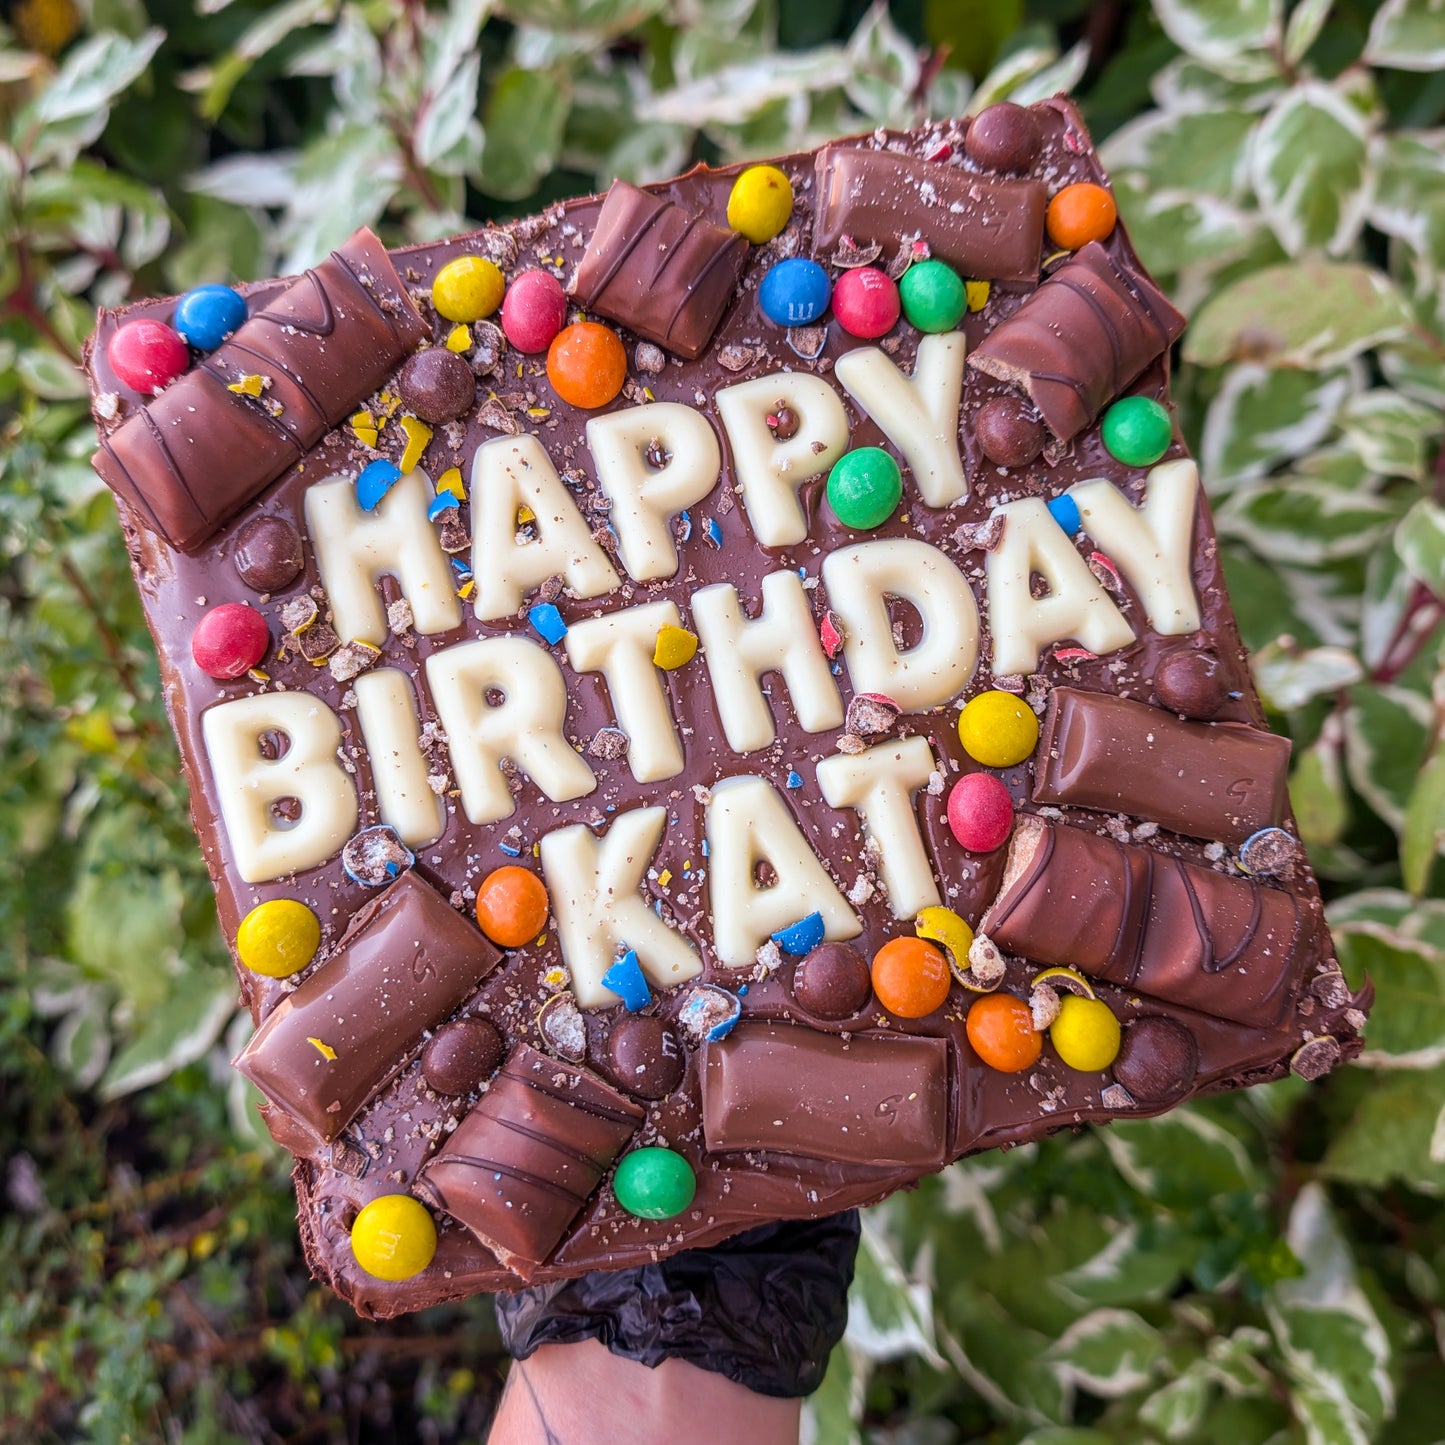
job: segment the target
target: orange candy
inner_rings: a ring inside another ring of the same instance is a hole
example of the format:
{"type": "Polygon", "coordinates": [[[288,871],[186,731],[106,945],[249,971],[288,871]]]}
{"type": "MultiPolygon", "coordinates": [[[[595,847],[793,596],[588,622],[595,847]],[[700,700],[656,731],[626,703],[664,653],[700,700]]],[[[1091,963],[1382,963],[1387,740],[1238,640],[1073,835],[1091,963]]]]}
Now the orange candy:
{"type": "Polygon", "coordinates": [[[1001,1072],[1014,1073],[1030,1067],[1039,1059],[1042,1049],[1042,1035],[1035,1029],[1029,1005],[1007,993],[991,993],[979,998],[970,1009],[966,1021],[966,1033],[974,1051],[985,1064],[1001,1072]]]}
{"type": "Polygon", "coordinates": [[[547,369],[550,382],[560,398],[574,407],[589,409],[600,407],[612,401],[620,392],[626,379],[627,361],[623,345],[616,332],[598,323],[584,321],[565,326],[551,342],[547,356],[547,369]]]}
{"type": "Polygon", "coordinates": [[[947,960],[938,948],[916,937],[897,937],[884,944],[874,956],[871,969],[874,990],[885,1009],[902,1018],[920,1018],[940,1008],[948,996],[951,978],[947,960]]]}
{"type": "Polygon", "coordinates": [[[1053,197],[1047,208],[1046,225],[1049,237],[1059,247],[1069,250],[1077,250],[1089,242],[1105,239],[1114,229],[1118,217],[1115,202],[1110,192],[1099,185],[1083,182],[1066,186],[1053,197]]]}
{"type": "Polygon", "coordinates": [[[478,891],[476,902],[477,920],[484,934],[499,947],[514,948],[527,944],[540,935],[547,921],[549,902],[546,886],[535,874],[520,866],[508,865],[495,870],[484,880],[478,891]]]}

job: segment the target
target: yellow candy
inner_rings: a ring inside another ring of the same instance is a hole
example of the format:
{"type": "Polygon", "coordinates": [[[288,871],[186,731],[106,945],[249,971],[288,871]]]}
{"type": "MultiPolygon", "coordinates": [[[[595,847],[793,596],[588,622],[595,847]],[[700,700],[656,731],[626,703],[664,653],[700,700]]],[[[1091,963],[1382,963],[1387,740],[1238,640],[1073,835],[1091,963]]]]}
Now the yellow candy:
{"type": "Polygon", "coordinates": [[[1006,768],[1024,761],[1037,745],[1039,728],[1036,716],[1022,700],[1007,692],[992,690],[974,697],[962,710],[958,725],[959,736],[965,750],[972,758],[987,767],[1006,768]]]}
{"type": "Polygon", "coordinates": [[[1066,994],[1060,1000],[1060,1011],[1049,1029],[1051,1040],[1062,1062],[1069,1068],[1088,1073],[1099,1072],[1112,1064],[1120,1049],[1121,1033],[1119,1021],[1107,1004],[1100,1000],[1066,994]]]}
{"type": "Polygon", "coordinates": [[[989,299],[991,288],[989,281],[970,281],[965,282],[966,300],[968,312],[977,312],[983,309],[989,299]]]}
{"type": "Polygon", "coordinates": [[[491,315],[500,306],[505,289],[505,281],[499,268],[489,259],[475,256],[464,256],[448,262],[437,274],[432,286],[432,301],[438,313],[446,319],[455,322],[473,322],[491,315]]]}
{"type": "Polygon", "coordinates": [[[662,627],[658,632],[653,661],[656,666],[665,670],[673,670],[681,667],[691,660],[697,652],[699,638],[685,629],[668,624],[662,627]]]}
{"type": "Polygon", "coordinates": [[[352,1250],[358,1265],[371,1276],[388,1281],[402,1281],[421,1273],[431,1262],[435,1254],[437,1239],[435,1224],[428,1210],[410,1195],[394,1194],[378,1197],[367,1204],[357,1215],[351,1231],[352,1250]]]}
{"type": "Polygon", "coordinates": [[[409,473],[417,467],[433,434],[431,428],[414,416],[402,416],[401,426],[407,438],[407,443],[402,457],[398,465],[403,473],[409,473]]]}
{"type": "Polygon", "coordinates": [[[277,899],[260,904],[244,918],[237,933],[236,950],[244,966],[256,973],[273,978],[286,977],[304,968],[313,958],[320,943],[321,929],[316,915],[303,903],[290,899],[277,899]]]}
{"type": "Polygon", "coordinates": [[[727,218],[729,226],[755,244],[763,244],[779,234],[788,223],[794,199],[791,184],[785,174],[773,166],[757,165],[744,170],[735,181],[728,203],[727,218]]]}
{"type": "Polygon", "coordinates": [[[918,937],[938,943],[950,957],[950,963],[956,973],[969,968],[968,955],[974,936],[973,929],[962,917],[952,910],[941,906],[929,906],[920,911],[915,920],[915,931],[918,937]]]}
{"type": "Polygon", "coordinates": [[[466,492],[460,469],[453,467],[444,471],[438,479],[436,485],[436,492],[449,491],[460,501],[466,500],[466,492]]]}
{"type": "Polygon", "coordinates": [[[445,345],[448,350],[455,353],[464,353],[470,349],[473,340],[471,332],[465,324],[458,324],[449,332],[445,345]]]}
{"type": "Polygon", "coordinates": [[[265,389],[265,380],[258,374],[248,374],[241,377],[235,382],[228,384],[227,389],[234,393],[259,398],[265,389]]]}

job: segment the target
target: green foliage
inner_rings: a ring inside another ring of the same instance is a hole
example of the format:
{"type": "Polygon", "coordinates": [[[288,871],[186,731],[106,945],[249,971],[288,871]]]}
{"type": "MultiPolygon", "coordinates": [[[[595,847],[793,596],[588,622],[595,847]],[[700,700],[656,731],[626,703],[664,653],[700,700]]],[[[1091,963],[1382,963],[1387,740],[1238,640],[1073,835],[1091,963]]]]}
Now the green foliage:
{"type": "Polygon", "coordinates": [[[496,1342],[486,1301],[376,1328],[304,1283],[285,1169],[227,1060],[245,1036],[113,507],[86,464],[93,441],[76,363],[98,304],[303,267],[363,222],[397,242],[431,237],[609,182],[803,147],[837,134],[1075,88],[1105,145],[1125,219],[1146,262],[1193,316],[1175,389],[1213,497],[1225,569],[1265,703],[1296,744],[1292,789],[1348,976],[1378,992],[1363,1064],[1310,1089],[1295,1079],[1167,1116],[963,1162],[870,1215],[847,1336],[804,1424],[815,1441],[987,1439],[1009,1445],[1436,1443],[1445,1406],[1439,1327],[1445,1235],[1435,1202],[1445,1187],[1445,462],[1445,7],[1437,0],[1166,0],[1093,8],[1079,1],[784,5],[775,0],[87,0],[26,0],[0,39],[0,650],[0,1057],[8,1211],[0,1214],[0,1436],[36,1440],[479,1439],[496,1392],[496,1342]]]}

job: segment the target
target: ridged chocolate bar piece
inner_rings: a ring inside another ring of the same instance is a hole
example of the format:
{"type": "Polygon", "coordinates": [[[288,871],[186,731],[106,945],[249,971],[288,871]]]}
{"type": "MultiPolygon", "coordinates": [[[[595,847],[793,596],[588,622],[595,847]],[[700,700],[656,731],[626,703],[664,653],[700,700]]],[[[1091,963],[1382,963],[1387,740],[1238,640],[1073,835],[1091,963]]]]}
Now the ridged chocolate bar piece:
{"type": "Polygon", "coordinates": [[[550,1255],[646,1115],[644,1109],[587,1070],[556,1060],[524,1044],[514,1049],[483,1098],[421,1171],[414,1190],[423,1200],[455,1217],[501,1260],[524,1279],[550,1255]]]}
{"type": "Polygon", "coordinates": [[[327,1141],[334,1139],[365,1105],[423,1046],[425,1033],[456,1011],[501,958],[498,950],[415,873],[407,872],[357,915],[333,957],[322,964],[264,1020],[234,1064],[278,1106],[327,1141]]]}
{"type": "Polygon", "coordinates": [[[1237,845],[1259,829],[1280,823],[1284,815],[1290,740],[1243,724],[1187,722],[1160,708],[1109,695],[1058,687],[1051,692],[1040,741],[1033,795],[1035,802],[1073,805],[1138,816],[1185,835],[1237,845]]]}
{"type": "Polygon", "coordinates": [[[921,1172],[941,1167],[947,1156],[949,1087],[948,1047],[944,1038],[856,1036],[850,1039],[785,1024],[743,1022],[721,1041],[707,1044],[701,1078],[705,1145],[711,1153],[761,1149],[839,1162],[904,1166],[921,1172]]]}
{"type": "Polygon", "coordinates": [[[191,552],[300,459],[330,428],[351,413],[386,380],[429,330],[409,299],[384,246],[370,231],[363,230],[236,330],[235,334],[110,435],[103,437],[93,463],[105,482],[175,548],[191,552]],[[247,375],[261,377],[265,389],[254,398],[227,389],[247,375]]]}
{"type": "Polygon", "coordinates": [[[1010,846],[1003,885],[980,926],[1002,950],[1043,964],[1075,967],[1092,977],[1217,1017],[1264,1029],[1280,1027],[1293,1002],[1307,935],[1298,901],[1292,894],[1077,828],[1025,816],[1018,822],[1010,846]]]}
{"type": "Polygon", "coordinates": [[[818,153],[815,168],[814,255],[826,260],[845,235],[860,244],[880,244],[891,257],[904,237],[921,236],[933,257],[946,261],[971,280],[1038,281],[1047,197],[1046,187],[1038,180],[1003,181],[986,178],[959,168],[884,151],[848,146],[827,146],[818,153]]]}
{"type": "Polygon", "coordinates": [[[1027,391],[1051,431],[1061,440],[1068,440],[1086,427],[1183,333],[1185,319],[1141,272],[1126,270],[1097,242],[1089,242],[1047,278],[1016,312],[992,331],[968,357],[968,365],[1027,391]]]}
{"type": "Polygon", "coordinates": [[[609,189],[577,274],[573,293],[583,307],[619,322],[640,335],[687,359],[696,359],[709,344],[738,283],[749,249],[744,237],[674,203],[619,180],[609,189]]]}

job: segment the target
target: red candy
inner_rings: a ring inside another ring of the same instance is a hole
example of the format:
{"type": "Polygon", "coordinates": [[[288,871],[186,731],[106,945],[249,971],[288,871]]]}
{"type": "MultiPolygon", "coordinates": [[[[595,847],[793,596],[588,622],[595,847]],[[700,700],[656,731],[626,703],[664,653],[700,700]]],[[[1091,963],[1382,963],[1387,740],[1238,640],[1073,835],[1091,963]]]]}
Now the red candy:
{"type": "Polygon", "coordinates": [[[229,680],[241,676],[259,664],[270,645],[269,630],[263,617],[255,609],[239,603],[227,603],[214,608],[203,617],[192,635],[191,646],[193,660],[204,673],[218,680],[229,680]]]}
{"type": "Polygon", "coordinates": [[[832,310],[841,327],[856,338],[871,339],[884,335],[898,320],[900,313],[900,298],[897,284],[878,267],[859,267],[844,271],[835,284],[831,300],[832,310]]]}
{"type": "Polygon", "coordinates": [[[1000,780],[989,772],[966,773],[954,786],[947,802],[947,815],[950,828],[960,845],[971,852],[991,852],[1003,844],[1011,832],[1013,820],[1013,805],[1008,790],[1000,780]]]}
{"type": "Polygon", "coordinates": [[[145,394],[153,394],[185,372],[189,365],[189,352],[185,342],[171,327],[155,320],[137,320],[124,325],[115,332],[107,346],[107,360],[117,379],[130,389],[145,394]]]}
{"type": "Polygon", "coordinates": [[[509,343],[521,352],[531,354],[545,351],[562,328],[566,312],[566,298],[560,282],[548,271],[531,270],[518,275],[507,289],[501,310],[501,325],[509,343]]]}

